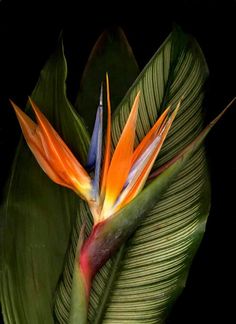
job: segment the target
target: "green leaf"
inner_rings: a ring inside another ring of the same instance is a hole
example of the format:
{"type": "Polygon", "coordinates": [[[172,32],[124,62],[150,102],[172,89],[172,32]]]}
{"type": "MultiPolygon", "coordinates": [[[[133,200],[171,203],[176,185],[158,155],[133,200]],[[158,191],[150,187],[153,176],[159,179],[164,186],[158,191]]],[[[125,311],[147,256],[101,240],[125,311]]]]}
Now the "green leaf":
{"type": "MultiPolygon", "coordinates": [[[[144,190],[121,210],[110,217],[104,222],[102,222],[93,227],[92,231],[89,235],[89,237],[83,246],[83,254],[86,258],[92,273],[98,269],[99,264],[104,265],[117,250],[135,231],[140,223],[150,210],[154,207],[173,180],[189,159],[198,149],[211,129],[233,102],[236,98],[224,109],[224,111],[214,119],[194,140],[176,156],[158,169],[158,174],[144,190]]],[[[85,281],[81,269],[78,265],[79,255],[84,237],[80,235],[79,237],[75,261],[71,297],[70,318],[69,323],[87,323],[87,316],[88,310],[85,281]]],[[[89,216],[89,211],[87,207],[87,216],[89,216]]],[[[84,225],[81,230],[84,234],[84,225]]],[[[101,317],[99,313],[96,319],[101,317]]],[[[122,245],[124,250],[125,244],[122,245]]],[[[107,293],[110,290],[106,289],[107,293]]]]}
{"type": "MultiPolygon", "coordinates": [[[[68,190],[53,183],[40,168],[28,148],[24,140],[21,140],[18,147],[7,190],[4,204],[1,208],[1,216],[3,232],[1,251],[1,264],[2,270],[0,291],[3,315],[5,324],[22,323],[27,324],[48,323],[54,323],[53,312],[53,303],[56,286],[63,268],[64,259],[68,244],[71,230],[76,214],[77,205],[79,200],[77,196],[68,190]]],[[[66,98],[66,91],[65,84],[67,71],[62,42],[60,42],[57,51],[49,60],[41,72],[38,83],[32,94],[32,98],[42,110],[69,146],[77,153],[80,160],[85,161],[87,153],[88,141],[88,135],[81,121],[66,98]]]]}
{"type": "Polygon", "coordinates": [[[122,29],[118,28],[116,28],[103,32],[95,44],[90,55],[82,77],[80,88],[76,102],[76,107],[79,113],[85,120],[91,134],[93,128],[97,106],[98,105],[99,95],[101,83],[104,79],[106,72],[109,74],[111,89],[111,105],[112,109],[116,108],[135,79],[138,76],[139,70],[131,48],[122,29]]]}
{"type": "MultiPolygon", "coordinates": [[[[196,152],[185,165],[168,189],[161,197],[156,197],[157,204],[146,216],[135,233],[113,258],[108,261],[95,278],[92,289],[88,316],[90,323],[163,323],[171,306],[184,287],[190,265],[203,234],[210,204],[210,195],[209,182],[204,149],[201,145],[196,152]]],[[[188,144],[192,142],[202,129],[203,122],[202,111],[203,87],[208,74],[208,70],[202,53],[196,41],[177,28],[166,40],[142,72],[130,89],[115,112],[113,120],[113,146],[117,142],[137,92],[141,89],[141,98],[137,131],[136,145],[143,138],[166,106],[171,104],[174,109],[182,95],[184,98],[181,107],[156,164],[154,169],[170,160],[188,144]]],[[[65,297],[64,304],[60,301],[57,305],[57,315],[60,323],[67,323],[68,313],[70,306],[69,298],[73,268],[73,254],[78,236],[78,231],[85,218],[89,220],[88,229],[91,225],[90,213],[82,202],[72,240],[72,245],[66,269],[64,275],[64,282],[60,287],[60,294],[65,297]]],[[[130,208],[137,209],[137,205],[142,206],[142,194],[135,200],[138,204],[131,204],[130,208]]]]}
{"type": "MultiPolygon", "coordinates": [[[[209,211],[210,198],[208,176],[204,148],[201,146],[181,171],[153,209],[148,214],[126,246],[123,253],[119,253],[110,263],[109,274],[105,275],[107,269],[103,269],[94,282],[94,290],[91,302],[89,316],[93,323],[119,323],[163,323],[168,313],[169,308],[184,287],[190,264],[204,231],[206,219],[209,211]]],[[[201,130],[203,122],[202,113],[203,86],[208,73],[205,61],[196,41],[189,36],[176,29],[167,39],[140,75],[116,111],[113,122],[113,143],[117,141],[137,91],[141,89],[141,101],[139,111],[139,120],[137,128],[137,142],[143,137],[166,106],[170,104],[175,107],[180,98],[185,96],[179,112],[159,157],[157,164],[161,165],[171,158],[197,136],[201,130]]]]}

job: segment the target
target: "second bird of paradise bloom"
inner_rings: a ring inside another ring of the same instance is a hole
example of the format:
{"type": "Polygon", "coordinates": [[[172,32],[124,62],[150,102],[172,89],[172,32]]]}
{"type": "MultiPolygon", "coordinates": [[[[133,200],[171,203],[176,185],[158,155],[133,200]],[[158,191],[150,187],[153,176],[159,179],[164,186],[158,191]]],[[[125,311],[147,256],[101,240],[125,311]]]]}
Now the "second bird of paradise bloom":
{"type": "MultiPolygon", "coordinates": [[[[13,107],[15,111],[26,141],[33,154],[41,167],[51,180],[58,184],[71,189],[87,202],[94,219],[93,229],[104,222],[119,211],[138,195],[143,188],[165,139],[174,120],[180,105],[180,101],[172,113],[170,113],[170,106],[165,110],[136,148],[134,150],[135,133],[140,97],[142,95],[139,91],[135,98],[127,120],[113,154],[111,154],[111,113],[109,81],[106,75],[107,109],[107,125],[106,129],[104,151],[103,150],[103,91],[101,86],[101,93],[93,132],[91,140],[86,169],[82,166],[40,110],[31,99],[30,102],[36,117],[36,123],[31,119],[18,107],[12,102],[13,107]]],[[[78,261],[79,268],[82,272],[85,283],[85,291],[88,299],[92,279],[98,269],[90,269],[91,265],[87,262],[86,253],[82,253],[78,261]]],[[[86,241],[90,241],[94,238],[89,237],[86,241]]]]}

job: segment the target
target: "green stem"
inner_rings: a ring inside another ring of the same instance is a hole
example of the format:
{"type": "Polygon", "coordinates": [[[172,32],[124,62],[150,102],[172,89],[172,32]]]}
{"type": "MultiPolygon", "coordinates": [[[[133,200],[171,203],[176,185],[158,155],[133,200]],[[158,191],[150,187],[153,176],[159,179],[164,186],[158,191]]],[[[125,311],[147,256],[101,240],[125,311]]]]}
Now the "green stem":
{"type": "Polygon", "coordinates": [[[71,306],[69,320],[69,324],[87,324],[87,317],[88,305],[86,292],[84,279],[80,269],[78,269],[80,268],[75,266],[73,277],[72,289],[71,302],[71,306]]]}
{"type": "Polygon", "coordinates": [[[88,289],[91,283],[89,279],[85,277],[82,271],[80,263],[80,255],[82,246],[84,241],[85,231],[85,225],[84,223],[81,229],[77,246],[76,251],[74,267],[73,279],[72,284],[71,303],[71,307],[69,316],[69,320],[68,324],[87,324],[88,302],[89,297],[88,296],[89,292],[88,289]],[[87,279],[87,283],[86,280],[87,279]]]}

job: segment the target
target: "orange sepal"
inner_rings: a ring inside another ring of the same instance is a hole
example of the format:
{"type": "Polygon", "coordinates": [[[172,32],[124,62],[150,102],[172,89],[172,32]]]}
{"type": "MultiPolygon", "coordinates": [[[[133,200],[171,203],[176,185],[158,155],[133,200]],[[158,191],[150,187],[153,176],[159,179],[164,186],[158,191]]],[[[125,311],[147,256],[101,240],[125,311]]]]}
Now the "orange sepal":
{"type": "Polygon", "coordinates": [[[111,110],[110,95],[109,78],[107,73],[106,76],[106,81],[107,101],[107,122],[106,139],[105,150],[104,155],[102,175],[101,184],[101,198],[103,199],[105,192],[105,188],[107,179],[107,175],[110,162],[111,148],[111,110]]]}
{"type": "Polygon", "coordinates": [[[108,172],[107,177],[105,198],[103,208],[103,213],[106,213],[112,207],[121,191],[125,183],[132,164],[133,149],[134,145],[136,124],[138,109],[140,95],[140,91],[136,96],[128,119],[122,133],[114,152],[108,172]]]}
{"type": "Polygon", "coordinates": [[[89,198],[91,189],[90,178],[86,172],[73,155],[72,153],[45,117],[31,99],[30,102],[37,118],[38,125],[31,120],[22,110],[13,103],[12,103],[19,121],[25,138],[31,150],[39,164],[48,176],[55,182],[61,185],[69,188],[73,190],[84,198],[89,198]]]}
{"type": "Polygon", "coordinates": [[[42,134],[37,124],[30,119],[14,102],[10,100],[11,103],[14,109],[25,139],[30,149],[34,155],[37,161],[46,174],[55,182],[63,186],[68,186],[55,172],[46,158],[41,139],[42,138],[42,134]]]}
{"type": "Polygon", "coordinates": [[[157,120],[153,126],[145,136],[139,144],[135,150],[133,154],[132,163],[133,164],[140,156],[146,149],[153,140],[153,136],[154,137],[156,132],[158,131],[165,120],[166,117],[170,109],[170,105],[169,107],[165,109],[165,110],[157,120]]]}
{"type": "Polygon", "coordinates": [[[179,109],[181,102],[181,100],[177,105],[177,106],[169,118],[165,121],[164,125],[162,124],[157,133],[155,137],[156,138],[157,136],[161,136],[161,138],[156,148],[152,154],[151,155],[146,165],[136,181],[126,196],[125,196],[123,200],[122,198],[120,204],[116,206],[116,208],[114,212],[120,209],[131,201],[142,189],[145,184],[145,183],[153,165],[167,136],[173,122],[179,109]]]}

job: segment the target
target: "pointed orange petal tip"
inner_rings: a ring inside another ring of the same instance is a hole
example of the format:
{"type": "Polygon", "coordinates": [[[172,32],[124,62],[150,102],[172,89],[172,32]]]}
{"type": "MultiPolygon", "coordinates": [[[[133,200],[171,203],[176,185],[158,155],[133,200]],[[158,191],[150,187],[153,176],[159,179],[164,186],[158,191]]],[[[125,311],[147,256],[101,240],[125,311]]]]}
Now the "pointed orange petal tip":
{"type": "Polygon", "coordinates": [[[17,111],[20,109],[10,98],[9,101],[16,112],[17,111]]]}
{"type": "Polygon", "coordinates": [[[46,118],[37,106],[33,100],[29,97],[28,96],[29,102],[34,112],[36,117],[39,124],[42,124],[44,120],[48,120],[46,118]]]}
{"type": "Polygon", "coordinates": [[[37,126],[35,122],[26,114],[11,100],[9,99],[10,102],[15,112],[21,128],[26,140],[28,140],[28,138],[32,136],[32,132],[34,132],[37,126]]]}
{"type": "Polygon", "coordinates": [[[122,189],[125,183],[131,167],[132,163],[133,150],[134,146],[135,134],[138,109],[140,94],[140,90],[136,96],[130,113],[126,123],[116,147],[111,161],[107,176],[106,188],[106,192],[105,197],[103,208],[103,212],[104,217],[107,217],[107,213],[111,209],[122,189]],[[116,171],[119,170],[119,172],[116,171]]]}
{"type": "Polygon", "coordinates": [[[40,129],[43,135],[46,154],[50,157],[51,163],[53,167],[62,178],[79,194],[89,199],[90,195],[91,185],[89,176],[62,139],[44,115],[33,101],[29,98],[31,104],[33,109],[40,129]]]}
{"type": "Polygon", "coordinates": [[[46,174],[55,182],[71,189],[81,196],[86,199],[90,199],[91,195],[91,179],[87,173],[76,159],[72,153],[41,111],[33,101],[29,97],[29,101],[34,111],[38,124],[34,122],[16,105],[11,100],[11,103],[15,111],[24,136],[27,143],[39,164],[46,174]]]}
{"type": "Polygon", "coordinates": [[[181,99],[174,110],[168,118],[166,116],[169,109],[168,107],[161,116],[163,120],[158,128],[153,135],[153,142],[148,141],[152,144],[159,136],[161,141],[158,141],[156,146],[154,146],[147,157],[146,162],[143,159],[143,165],[139,172],[137,172],[137,178],[133,177],[133,182],[130,183],[130,189],[128,185],[123,192],[123,196],[120,201],[120,202],[116,207],[115,212],[121,208],[132,200],[140,191],[143,187],[154,163],[165,140],[178,111],[180,107],[181,99]]]}
{"type": "Polygon", "coordinates": [[[133,155],[132,164],[138,159],[147,148],[153,140],[153,137],[155,137],[155,134],[160,128],[163,124],[170,110],[170,106],[165,109],[165,110],[157,120],[153,126],[145,136],[139,144],[135,150],[133,155]]]}
{"type": "Polygon", "coordinates": [[[18,118],[19,117],[20,119],[24,118],[25,115],[26,117],[26,114],[13,102],[10,98],[9,100],[18,118]]]}
{"type": "MultiPolygon", "coordinates": [[[[30,104],[33,109],[36,105],[33,100],[32,100],[30,96],[28,96],[28,101],[30,104]]],[[[37,107],[36,108],[37,110],[37,107]]]]}
{"type": "Polygon", "coordinates": [[[107,72],[106,74],[106,82],[107,102],[107,124],[106,139],[104,157],[103,168],[102,172],[101,189],[101,196],[102,200],[104,198],[105,190],[106,183],[108,170],[110,162],[111,150],[111,109],[110,96],[110,92],[109,77],[107,72]]]}

